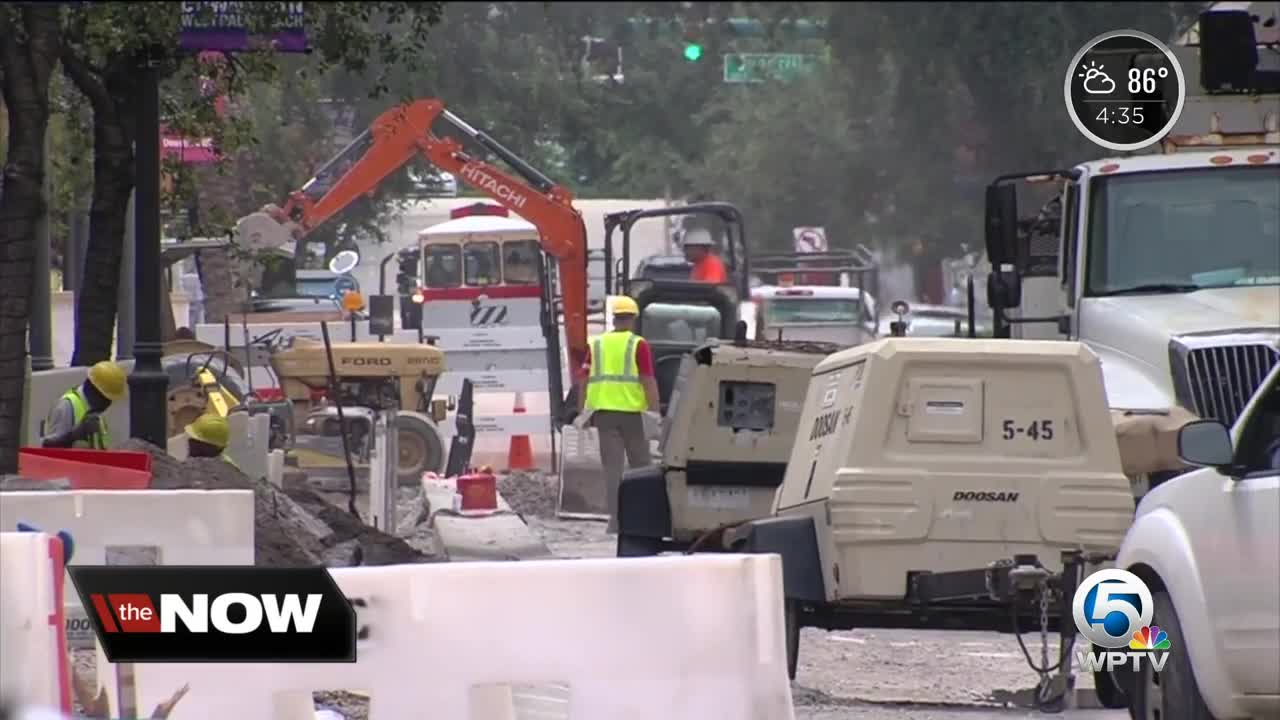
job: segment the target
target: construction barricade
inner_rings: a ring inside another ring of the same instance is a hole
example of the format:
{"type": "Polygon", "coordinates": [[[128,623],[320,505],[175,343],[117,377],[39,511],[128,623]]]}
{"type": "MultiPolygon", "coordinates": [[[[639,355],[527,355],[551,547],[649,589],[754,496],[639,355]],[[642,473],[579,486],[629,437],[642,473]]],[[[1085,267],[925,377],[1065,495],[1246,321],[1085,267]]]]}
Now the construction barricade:
{"type": "MultiPolygon", "coordinates": [[[[72,565],[140,564],[181,565],[252,565],[254,561],[254,498],[252,490],[178,490],[90,491],[29,491],[0,493],[0,529],[17,529],[19,523],[50,532],[67,531],[76,543],[72,565]]],[[[65,595],[66,625],[70,647],[92,648],[93,634],[78,598],[73,591],[65,595]]]]}
{"type": "MultiPolygon", "coordinates": [[[[540,717],[570,720],[703,720],[707,718],[793,719],[790,690],[786,672],[781,563],[776,555],[702,555],[687,557],[407,565],[334,569],[331,574],[356,607],[362,635],[355,664],[135,664],[136,708],[153,708],[185,684],[190,688],[169,717],[173,720],[233,717],[239,720],[312,720],[311,692],[343,689],[370,697],[369,720],[398,720],[426,716],[458,720],[508,720],[518,707],[541,706],[540,717]]],[[[109,665],[100,663],[99,679],[109,686],[115,681],[109,665]]]]}
{"type": "Polygon", "coordinates": [[[65,448],[24,447],[19,449],[19,475],[33,480],[49,480],[68,479],[72,490],[140,490],[150,487],[152,457],[144,452],[65,448]]]}
{"type": "Polygon", "coordinates": [[[63,599],[64,593],[63,543],[58,537],[40,532],[0,532],[0,628],[0,700],[19,706],[34,706],[59,709],[68,714],[72,711],[70,668],[64,629],[63,599]]]}

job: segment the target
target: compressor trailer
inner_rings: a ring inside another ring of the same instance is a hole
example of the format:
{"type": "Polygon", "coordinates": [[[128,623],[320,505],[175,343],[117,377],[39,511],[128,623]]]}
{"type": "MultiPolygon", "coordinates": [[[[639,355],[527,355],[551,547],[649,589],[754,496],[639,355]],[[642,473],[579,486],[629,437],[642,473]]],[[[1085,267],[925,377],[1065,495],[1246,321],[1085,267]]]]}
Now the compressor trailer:
{"type": "MultiPolygon", "coordinates": [[[[1096,354],[1080,343],[1055,341],[890,337],[831,355],[814,368],[790,459],[770,516],[734,528],[734,548],[753,553],[778,553],[783,563],[789,673],[795,674],[801,627],[957,629],[1040,633],[1039,659],[1024,646],[1025,657],[1041,678],[1035,703],[1045,709],[1060,705],[1072,689],[1071,662],[1076,630],[1068,618],[1075,589],[1087,574],[1114,556],[1132,520],[1135,503],[1121,460],[1096,354]],[[1050,658],[1049,633],[1060,635],[1058,658],[1050,658]]],[[[1124,700],[1104,673],[1097,692],[1104,704],[1113,707],[1124,700]]]]}

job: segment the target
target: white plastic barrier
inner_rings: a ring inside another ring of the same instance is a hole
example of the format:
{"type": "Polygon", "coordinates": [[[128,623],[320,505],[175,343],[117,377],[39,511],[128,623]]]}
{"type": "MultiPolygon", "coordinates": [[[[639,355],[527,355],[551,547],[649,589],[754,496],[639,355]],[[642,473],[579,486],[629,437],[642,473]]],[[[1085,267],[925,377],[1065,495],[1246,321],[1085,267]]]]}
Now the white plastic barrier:
{"type": "MultiPolygon", "coordinates": [[[[171,720],[235,717],[239,720],[301,720],[307,715],[282,709],[308,706],[312,690],[362,690],[370,694],[370,720],[397,720],[425,716],[455,720],[491,720],[478,714],[477,685],[568,685],[570,720],[703,720],[711,717],[792,720],[790,685],[786,675],[780,559],[771,555],[702,555],[689,557],[405,565],[335,569],[332,573],[347,597],[366,599],[370,612],[361,611],[359,622],[369,627],[369,639],[360,644],[356,664],[135,664],[138,708],[151,708],[188,682],[191,690],[176,706],[171,720]]],[[[111,667],[100,662],[100,681],[113,683],[111,667]]]]}
{"type": "Polygon", "coordinates": [[[71,712],[71,685],[62,607],[63,583],[63,547],[58,537],[43,533],[25,532],[0,532],[0,628],[0,697],[15,704],[60,708],[67,713],[71,712]]]}
{"type": "MultiPolygon", "coordinates": [[[[133,564],[148,563],[167,565],[250,565],[254,563],[254,494],[247,490],[140,490],[136,491],[45,491],[0,493],[0,528],[15,529],[20,521],[48,532],[67,531],[75,542],[71,565],[133,564]]],[[[68,624],[72,624],[70,642],[73,647],[91,647],[89,630],[83,621],[84,613],[76,593],[67,592],[64,599],[68,624]]]]}

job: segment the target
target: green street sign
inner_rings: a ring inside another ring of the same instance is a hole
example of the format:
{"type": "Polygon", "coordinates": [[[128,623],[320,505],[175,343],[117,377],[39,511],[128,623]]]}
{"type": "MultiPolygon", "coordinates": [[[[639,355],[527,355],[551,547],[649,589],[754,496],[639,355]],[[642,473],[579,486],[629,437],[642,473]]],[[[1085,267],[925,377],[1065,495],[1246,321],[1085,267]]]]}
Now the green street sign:
{"type": "Polygon", "coordinates": [[[772,79],[790,80],[799,74],[812,68],[817,61],[817,55],[784,53],[728,53],[723,56],[723,83],[757,83],[772,79]]]}

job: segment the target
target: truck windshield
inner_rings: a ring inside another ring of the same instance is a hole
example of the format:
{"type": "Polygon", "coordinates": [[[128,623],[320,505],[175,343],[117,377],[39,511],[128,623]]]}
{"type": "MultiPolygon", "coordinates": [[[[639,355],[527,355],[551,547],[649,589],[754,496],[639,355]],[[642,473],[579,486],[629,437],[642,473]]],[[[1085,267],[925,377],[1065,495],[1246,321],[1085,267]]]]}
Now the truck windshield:
{"type": "Polygon", "coordinates": [[[1086,290],[1087,296],[1150,292],[1184,292],[1213,287],[1280,284],[1280,166],[1259,167],[1221,168],[1127,174],[1095,179],[1090,198],[1089,226],[1090,238],[1086,290]]]}
{"type": "Polygon", "coordinates": [[[855,323],[867,319],[860,300],[837,298],[808,298],[769,299],[765,304],[765,320],[767,325],[773,326],[810,323],[855,323]]]}

